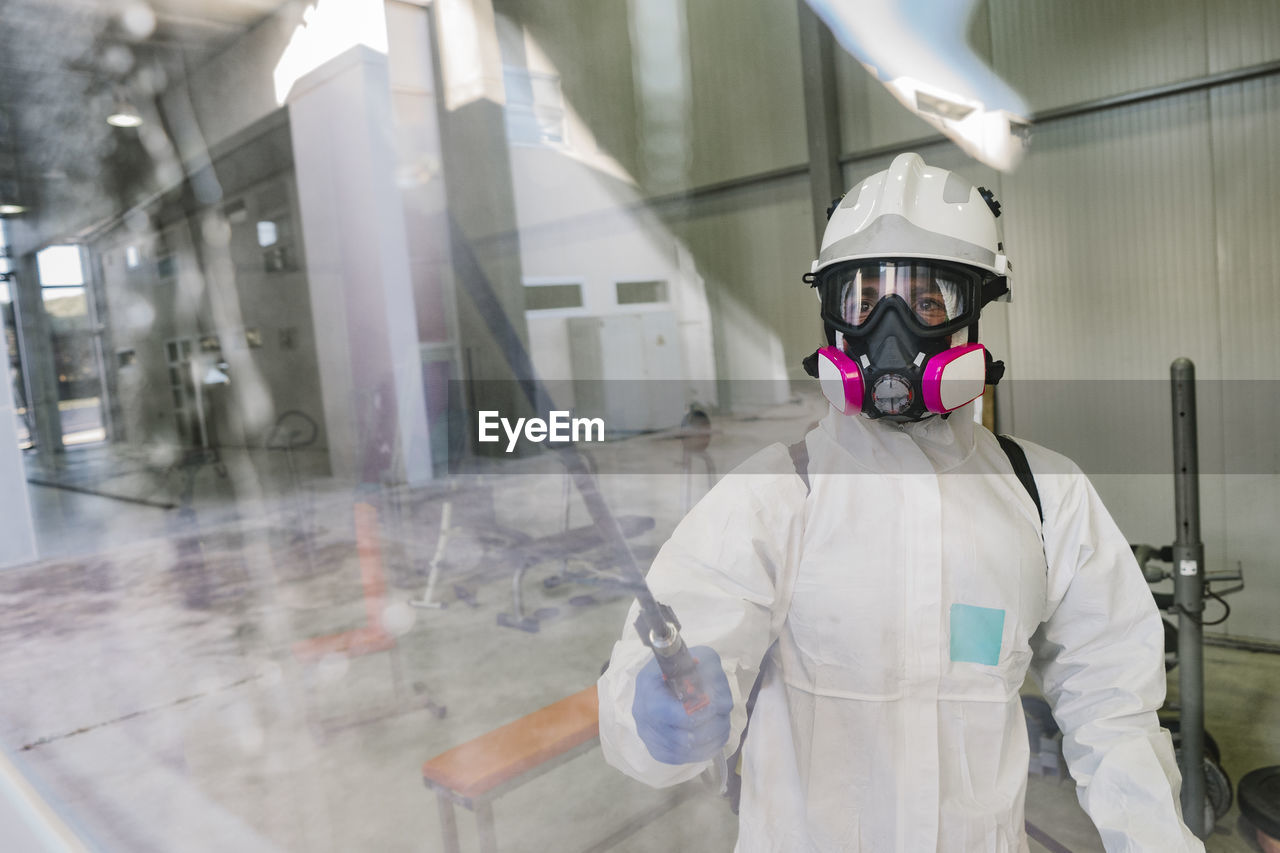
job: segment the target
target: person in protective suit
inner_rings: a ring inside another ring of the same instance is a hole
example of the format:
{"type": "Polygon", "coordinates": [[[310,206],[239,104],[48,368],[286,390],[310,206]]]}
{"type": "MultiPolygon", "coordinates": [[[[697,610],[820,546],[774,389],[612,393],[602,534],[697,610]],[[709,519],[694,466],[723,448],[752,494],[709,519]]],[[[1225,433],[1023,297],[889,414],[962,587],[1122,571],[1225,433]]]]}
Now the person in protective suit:
{"type": "Polygon", "coordinates": [[[758,691],[743,748],[738,852],[1027,851],[1023,812],[1030,751],[1019,691],[1028,672],[1040,683],[1064,734],[1063,750],[1081,802],[1109,851],[1203,851],[1182,821],[1174,750],[1155,713],[1166,695],[1162,620],[1126,541],[1077,465],[1049,450],[1021,441],[1038,492],[1039,508],[995,436],[974,422],[972,402],[1000,372],[977,339],[981,307],[1007,291],[1010,268],[996,229],[998,206],[986,191],[909,153],[849,192],[833,211],[808,281],[819,293],[828,343],[808,362],[831,406],[797,454],[775,443],[716,485],[679,525],[647,575],[654,596],[677,613],[712,702],[690,715],[666,688],[652,652],[628,626],[599,682],[601,741],[606,761],[642,782],[663,787],[693,778],[737,750],[753,685],[758,691]]]}

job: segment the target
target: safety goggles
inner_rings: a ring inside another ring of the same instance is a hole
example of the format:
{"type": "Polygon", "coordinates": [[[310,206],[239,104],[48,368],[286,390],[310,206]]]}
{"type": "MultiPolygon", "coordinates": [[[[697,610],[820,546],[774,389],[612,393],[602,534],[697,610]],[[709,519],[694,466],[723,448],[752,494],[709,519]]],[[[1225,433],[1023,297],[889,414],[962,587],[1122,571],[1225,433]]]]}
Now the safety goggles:
{"type": "Polygon", "coordinates": [[[905,304],[913,320],[926,331],[940,333],[964,326],[976,319],[984,274],[958,265],[918,259],[855,261],[834,266],[817,274],[816,283],[822,295],[824,313],[829,319],[853,329],[860,329],[872,321],[877,306],[890,297],[896,297],[905,304]]]}

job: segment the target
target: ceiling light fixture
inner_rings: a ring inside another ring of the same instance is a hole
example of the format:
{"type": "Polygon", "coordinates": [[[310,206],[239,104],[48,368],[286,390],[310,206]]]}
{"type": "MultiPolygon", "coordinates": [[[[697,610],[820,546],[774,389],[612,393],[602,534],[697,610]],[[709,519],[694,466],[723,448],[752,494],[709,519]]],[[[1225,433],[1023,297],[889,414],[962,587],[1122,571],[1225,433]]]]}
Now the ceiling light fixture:
{"type": "Polygon", "coordinates": [[[0,204],[0,216],[17,215],[25,212],[27,208],[25,206],[18,204],[7,204],[0,204]]]}
{"type": "Polygon", "coordinates": [[[120,99],[115,102],[112,113],[106,119],[107,123],[115,127],[128,128],[139,127],[144,121],[134,106],[126,100],[120,99]]]}

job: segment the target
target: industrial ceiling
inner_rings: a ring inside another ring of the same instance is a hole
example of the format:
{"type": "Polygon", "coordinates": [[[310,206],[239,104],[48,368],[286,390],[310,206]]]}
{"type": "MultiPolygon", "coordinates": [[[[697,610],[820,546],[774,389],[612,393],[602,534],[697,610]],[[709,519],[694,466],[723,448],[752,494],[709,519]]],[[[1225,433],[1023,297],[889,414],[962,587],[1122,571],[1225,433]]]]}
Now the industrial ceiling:
{"type": "Polygon", "coordinates": [[[26,206],[28,216],[96,194],[114,195],[146,173],[150,159],[136,129],[108,125],[107,117],[125,105],[154,103],[156,96],[223,50],[282,5],[281,0],[0,0],[0,203],[26,206]]]}

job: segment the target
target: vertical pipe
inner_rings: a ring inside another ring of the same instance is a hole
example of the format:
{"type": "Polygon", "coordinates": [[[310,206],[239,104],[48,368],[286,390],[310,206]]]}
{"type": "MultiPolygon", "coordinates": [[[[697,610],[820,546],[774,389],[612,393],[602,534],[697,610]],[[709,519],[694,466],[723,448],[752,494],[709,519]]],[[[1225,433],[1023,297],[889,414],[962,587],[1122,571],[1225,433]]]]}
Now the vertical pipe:
{"type": "Polygon", "coordinates": [[[1203,544],[1200,538],[1196,410],[1193,362],[1179,357],[1171,365],[1176,531],[1173,553],[1175,576],[1175,601],[1179,615],[1178,654],[1179,665],[1182,796],[1183,819],[1197,837],[1204,838],[1210,829],[1205,824],[1205,782],[1203,762],[1203,656],[1201,614],[1203,607],[1203,544]]]}

